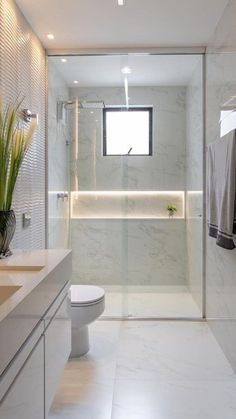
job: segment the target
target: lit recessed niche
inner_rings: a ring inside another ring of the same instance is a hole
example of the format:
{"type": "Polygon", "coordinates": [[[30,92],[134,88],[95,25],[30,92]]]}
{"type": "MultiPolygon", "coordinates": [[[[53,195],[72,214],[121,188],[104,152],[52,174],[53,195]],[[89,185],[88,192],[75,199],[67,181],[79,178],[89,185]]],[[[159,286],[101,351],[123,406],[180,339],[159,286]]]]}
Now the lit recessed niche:
{"type": "Polygon", "coordinates": [[[177,209],[174,219],[185,219],[185,191],[73,191],[71,194],[71,214],[72,218],[85,219],[168,219],[169,215],[166,207],[170,204],[176,205],[177,209]]]}

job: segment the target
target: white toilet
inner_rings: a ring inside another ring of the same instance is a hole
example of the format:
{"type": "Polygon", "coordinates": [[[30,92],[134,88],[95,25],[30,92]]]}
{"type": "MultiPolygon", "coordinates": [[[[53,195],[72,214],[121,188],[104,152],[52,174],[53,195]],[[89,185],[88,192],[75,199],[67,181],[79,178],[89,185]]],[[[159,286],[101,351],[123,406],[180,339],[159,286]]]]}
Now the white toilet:
{"type": "Polygon", "coordinates": [[[81,356],[85,354],[89,351],[89,336],[88,325],[94,321],[103,313],[105,306],[105,291],[101,288],[96,286],[88,285],[72,285],[70,289],[71,308],[72,326],[72,344],[71,357],[77,357],[81,356]]]}

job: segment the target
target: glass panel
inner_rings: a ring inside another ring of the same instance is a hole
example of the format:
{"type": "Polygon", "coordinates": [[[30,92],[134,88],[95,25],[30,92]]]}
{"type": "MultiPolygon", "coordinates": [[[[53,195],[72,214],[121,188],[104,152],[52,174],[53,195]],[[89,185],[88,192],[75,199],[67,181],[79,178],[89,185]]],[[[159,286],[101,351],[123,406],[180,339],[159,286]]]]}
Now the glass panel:
{"type": "MultiPolygon", "coordinates": [[[[71,244],[73,251],[73,283],[95,284],[106,289],[106,305],[105,316],[172,317],[201,317],[202,297],[202,254],[203,176],[202,75],[202,56],[193,55],[131,55],[67,57],[67,62],[62,64],[60,57],[48,57],[56,73],[50,82],[55,93],[51,93],[55,101],[64,104],[56,110],[63,116],[57,136],[59,142],[52,147],[51,156],[60,150],[59,141],[65,128],[69,127],[70,149],[71,213],[71,244]],[[113,112],[109,115],[106,135],[108,156],[104,155],[103,132],[104,112],[116,107],[130,110],[136,107],[152,109],[152,136],[151,153],[147,122],[143,125],[140,111],[138,121],[131,123],[120,120],[129,115],[135,116],[135,112],[113,112]],[[56,87],[57,77],[65,82],[67,95],[56,87]],[[110,117],[117,120],[112,125],[110,117]],[[129,72],[123,72],[124,68],[129,68],[129,72]],[[68,124],[62,124],[65,117],[68,124]],[[141,146],[141,139],[145,139],[141,146]]],[[[62,164],[58,159],[53,163],[58,171],[62,164]]],[[[55,125],[55,115],[51,112],[53,117],[49,124],[55,125]]]]}
{"type": "MultiPolygon", "coordinates": [[[[105,316],[116,316],[120,317],[124,315],[124,300],[125,290],[124,286],[127,276],[127,253],[124,241],[125,236],[123,226],[123,218],[118,216],[114,219],[109,218],[109,214],[113,214],[113,187],[114,183],[113,168],[114,161],[104,160],[102,153],[102,110],[99,104],[93,103],[93,109],[87,107],[90,97],[91,88],[77,89],[71,89],[71,98],[75,104],[76,111],[73,123],[74,133],[71,154],[71,178],[72,192],[71,215],[71,240],[73,252],[73,284],[91,284],[103,287],[107,293],[105,316]]],[[[123,188],[123,173],[122,160],[120,156],[115,162],[117,173],[117,184],[122,191],[123,188]]],[[[117,214],[125,213],[125,202],[117,198],[116,203],[117,214]]]]}
{"type": "Polygon", "coordinates": [[[48,248],[69,248],[70,218],[70,169],[69,165],[70,157],[70,143],[71,139],[70,132],[70,117],[68,109],[64,105],[69,97],[69,90],[61,75],[59,74],[52,61],[53,60],[49,60],[48,71],[48,248]]]}
{"type": "MultiPolygon", "coordinates": [[[[142,75],[142,86],[130,86],[129,92],[131,104],[149,103],[153,108],[153,155],[149,157],[127,157],[127,182],[130,190],[155,191],[160,193],[148,201],[144,193],[141,199],[149,206],[149,213],[155,215],[146,219],[144,215],[128,223],[128,300],[129,316],[179,318],[201,317],[202,303],[202,201],[203,195],[202,170],[203,141],[202,112],[202,58],[198,56],[171,57],[163,56],[149,60],[150,69],[142,75]],[[160,83],[152,83],[154,71],[162,79],[160,83]],[[173,208],[178,211],[168,211],[168,208],[173,208]],[[163,197],[161,193],[168,194],[163,197]],[[170,66],[175,62],[174,67],[170,66]]],[[[131,57],[129,63],[134,73],[139,64],[135,57],[131,57]]],[[[139,208],[136,201],[132,202],[132,208],[138,212],[139,208]]]]}

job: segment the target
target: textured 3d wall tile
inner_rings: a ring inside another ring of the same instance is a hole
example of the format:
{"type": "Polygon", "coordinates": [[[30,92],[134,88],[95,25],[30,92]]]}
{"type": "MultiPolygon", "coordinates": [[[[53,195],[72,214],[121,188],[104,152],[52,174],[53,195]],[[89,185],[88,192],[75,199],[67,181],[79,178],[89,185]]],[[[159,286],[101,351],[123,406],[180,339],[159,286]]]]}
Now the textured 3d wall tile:
{"type": "Polygon", "coordinates": [[[46,93],[46,66],[45,51],[23,16],[12,0],[0,0],[0,93],[6,101],[15,100],[18,96],[23,99],[22,107],[30,109],[33,113],[37,113],[39,122],[38,127],[20,173],[15,194],[13,206],[16,214],[17,222],[16,233],[11,247],[28,249],[45,247],[45,152],[46,148],[45,137],[45,115],[46,93]],[[23,224],[22,219],[25,212],[31,214],[32,219],[30,226],[23,228],[23,224]]]}

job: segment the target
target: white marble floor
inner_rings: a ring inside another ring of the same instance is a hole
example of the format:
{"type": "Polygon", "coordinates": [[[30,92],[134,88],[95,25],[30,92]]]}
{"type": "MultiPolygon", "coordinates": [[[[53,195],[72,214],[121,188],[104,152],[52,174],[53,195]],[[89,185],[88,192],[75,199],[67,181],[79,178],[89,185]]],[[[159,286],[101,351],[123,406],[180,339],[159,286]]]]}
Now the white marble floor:
{"type": "Polygon", "coordinates": [[[84,357],[69,361],[58,389],[50,415],[50,419],[223,419],[236,419],[236,376],[208,327],[204,322],[139,321],[107,321],[101,320],[91,326],[91,351],[84,357]]]}
{"type": "Polygon", "coordinates": [[[106,293],[106,308],[104,314],[105,317],[120,317],[124,316],[141,317],[174,318],[201,318],[201,312],[186,286],[109,286],[104,286],[106,293]]]}

